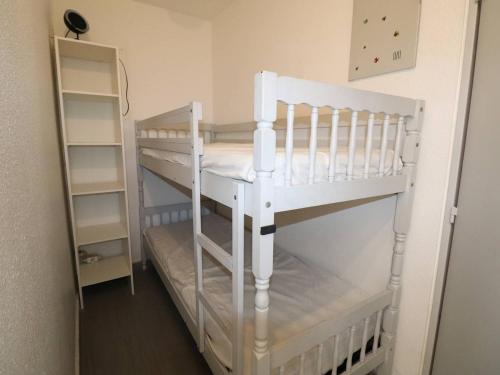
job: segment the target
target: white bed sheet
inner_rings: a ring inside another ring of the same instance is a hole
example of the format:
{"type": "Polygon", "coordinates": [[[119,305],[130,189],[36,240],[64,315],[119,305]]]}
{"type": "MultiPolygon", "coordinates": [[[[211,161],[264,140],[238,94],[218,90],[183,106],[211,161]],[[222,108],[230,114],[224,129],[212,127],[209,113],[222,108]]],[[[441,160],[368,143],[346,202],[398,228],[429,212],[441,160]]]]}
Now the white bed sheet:
{"type": "MultiPolygon", "coordinates": [[[[256,176],[253,166],[253,143],[212,143],[204,145],[204,153],[201,163],[201,168],[206,171],[220,176],[253,182],[256,176]]],[[[309,165],[308,148],[294,148],[292,168],[292,184],[307,184],[309,165]]],[[[191,159],[190,155],[155,149],[143,148],[142,153],[151,157],[187,166],[191,166],[191,159]]],[[[315,182],[327,181],[328,177],[329,153],[329,148],[318,148],[316,156],[316,168],[315,182]]],[[[276,153],[275,170],[273,174],[276,185],[284,185],[285,155],[285,148],[278,148],[276,153]]],[[[339,146],[336,159],[336,175],[341,176],[346,174],[348,159],[348,149],[344,146],[339,146]]],[[[364,171],[364,148],[358,147],[355,154],[353,175],[355,179],[361,177],[364,171]]],[[[380,161],[380,150],[374,149],[371,154],[369,175],[377,175],[380,161]]],[[[393,150],[386,151],[384,175],[392,174],[393,150]]]]}
{"type": "MultiPolygon", "coordinates": [[[[274,271],[271,281],[269,327],[271,343],[275,343],[288,338],[331,317],[349,307],[366,299],[368,294],[344,280],[319,268],[308,265],[275,245],[274,271]]],[[[164,272],[168,274],[175,288],[185,302],[192,316],[195,316],[195,280],[193,256],[192,223],[190,221],[151,228],[145,232],[153,246],[152,250],[164,272]]],[[[216,307],[228,329],[231,329],[231,276],[205,254],[204,261],[204,290],[216,307]]],[[[251,235],[246,232],[245,249],[245,373],[250,373],[251,355],[253,346],[254,314],[254,281],[251,272],[251,235]]],[[[203,217],[203,232],[229,252],[231,245],[231,223],[219,216],[213,214],[203,217]]],[[[211,347],[218,358],[227,368],[231,368],[231,344],[215,321],[208,315],[206,329],[211,347]]],[[[317,365],[317,350],[311,350],[305,357],[305,373],[315,373],[317,365]]],[[[324,347],[322,374],[331,369],[333,347],[328,341],[324,347]]],[[[340,364],[347,355],[348,337],[346,333],[341,336],[339,352],[340,364]]],[[[285,374],[299,374],[299,358],[286,365],[285,374]]],[[[361,347],[363,326],[359,325],[354,338],[355,351],[361,347]]],[[[375,317],[371,318],[369,328],[369,337],[373,336],[375,321],[375,317]]]]}

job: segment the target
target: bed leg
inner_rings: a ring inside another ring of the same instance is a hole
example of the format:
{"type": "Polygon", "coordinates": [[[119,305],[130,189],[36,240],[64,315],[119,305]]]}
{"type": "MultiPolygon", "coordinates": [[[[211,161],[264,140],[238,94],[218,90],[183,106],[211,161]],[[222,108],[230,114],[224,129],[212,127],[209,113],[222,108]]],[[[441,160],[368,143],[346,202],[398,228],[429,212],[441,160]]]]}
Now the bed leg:
{"type": "Polygon", "coordinates": [[[398,194],[397,201],[394,224],[395,240],[393,251],[390,280],[387,288],[392,291],[393,295],[391,303],[384,312],[382,340],[382,346],[385,346],[387,355],[384,362],[377,370],[377,375],[391,375],[393,366],[395,344],[401,298],[401,283],[404,258],[406,247],[407,234],[409,230],[415,187],[415,183],[416,169],[418,157],[420,132],[422,121],[423,103],[418,102],[415,109],[415,115],[413,120],[406,124],[406,134],[404,148],[402,157],[403,163],[403,172],[408,178],[406,191],[398,194]]]}
{"type": "Polygon", "coordinates": [[[277,97],[277,74],[268,72],[256,73],[255,79],[254,106],[254,119],[257,123],[257,128],[254,133],[254,169],[256,173],[256,178],[253,184],[252,223],[252,268],[255,279],[256,294],[255,299],[255,337],[253,355],[252,371],[254,375],[269,375],[271,371],[271,365],[270,350],[268,338],[269,288],[270,279],[273,271],[274,209],[274,182],[272,176],[275,165],[276,143],[276,134],[273,128],[273,123],[276,119],[277,97]]]}
{"type": "Polygon", "coordinates": [[[254,215],[252,223],[252,266],[255,279],[255,286],[256,290],[255,299],[255,336],[253,358],[253,375],[269,375],[271,368],[269,348],[268,327],[268,316],[270,304],[269,292],[270,280],[273,270],[273,246],[274,234],[261,234],[261,228],[274,224],[274,215],[272,199],[273,191],[273,180],[270,178],[257,178],[254,184],[254,215]]]}

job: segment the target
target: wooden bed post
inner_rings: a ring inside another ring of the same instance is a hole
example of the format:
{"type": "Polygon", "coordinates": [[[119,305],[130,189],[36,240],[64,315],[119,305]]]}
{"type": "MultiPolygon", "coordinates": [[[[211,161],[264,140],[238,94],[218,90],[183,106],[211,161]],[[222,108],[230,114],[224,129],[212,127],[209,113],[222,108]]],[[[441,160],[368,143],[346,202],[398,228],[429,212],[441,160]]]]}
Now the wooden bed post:
{"type": "Polygon", "coordinates": [[[387,348],[387,354],[385,362],[378,369],[377,374],[382,375],[391,375],[393,363],[395,341],[401,297],[401,281],[406,243],[411,217],[412,206],[414,195],[416,171],[416,167],[418,158],[420,133],[423,119],[424,105],[424,101],[417,101],[414,116],[405,124],[406,136],[404,142],[404,147],[402,156],[403,166],[402,173],[408,176],[406,192],[398,193],[394,224],[395,240],[392,259],[391,274],[388,287],[393,293],[392,303],[384,312],[383,324],[382,345],[387,348]]]}
{"type": "Polygon", "coordinates": [[[202,118],[202,108],[201,103],[195,102],[191,103],[190,126],[191,151],[192,161],[192,203],[194,254],[196,298],[196,322],[198,330],[198,336],[196,339],[200,353],[204,351],[205,328],[204,309],[198,296],[203,292],[203,279],[202,248],[197,238],[201,233],[201,202],[200,179],[200,163],[199,140],[199,134],[198,123],[202,118]]]}
{"type": "Polygon", "coordinates": [[[273,269],[273,242],[275,229],[274,222],[274,183],[271,175],[275,166],[276,134],[273,128],[273,123],[276,119],[277,105],[277,74],[265,71],[256,74],[255,78],[254,107],[254,119],[257,123],[257,128],[254,133],[254,151],[253,160],[256,178],[253,184],[252,229],[252,268],[255,279],[256,294],[255,299],[255,336],[252,368],[253,374],[264,375],[270,374],[271,368],[268,335],[269,285],[273,269]]]}
{"type": "Polygon", "coordinates": [[[147,266],[147,255],[145,250],[144,243],[143,235],[145,228],[144,203],[144,180],[143,169],[140,160],[141,156],[140,151],[140,147],[136,139],[141,136],[141,130],[138,129],[137,122],[135,125],[135,132],[136,136],[135,140],[136,144],[136,151],[137,173],[138,184],[139,204],[139,230],[140,241],[141,255],[142,269],[145,270],[147,266]]]}

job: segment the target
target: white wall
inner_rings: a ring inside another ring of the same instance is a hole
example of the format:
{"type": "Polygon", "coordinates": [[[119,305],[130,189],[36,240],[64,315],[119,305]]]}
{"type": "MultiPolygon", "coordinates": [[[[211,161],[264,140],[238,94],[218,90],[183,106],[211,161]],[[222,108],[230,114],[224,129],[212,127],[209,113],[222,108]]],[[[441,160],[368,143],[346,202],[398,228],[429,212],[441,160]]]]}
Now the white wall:
{"type": "Polygon", "coordinates": [[[75,292],[64,196],[52,75],[50,61],[49,29],[50,17],[49,0],[0,0],[0,156],[1,160],[0,171],[0,374],[11,375],[28,375],[33,374],[68,375],[74,373],[75,344],[75,292]]]}
{"type": "MultiPolygon", "coordinates": [[[[363,80],[349,84],[355,87],[425,99],[426,109],[411,231],[408,240],[395,366],[397,373],[404,375],[419,374],[421,370],[437,256],[439,250],[450,156],[464,28],[466,0],[423,1],[417,64],[415,69],[363,80]]],[[[299,0],[254,1],[236,0],[213,20],[214,111],[216,121],[221,123],[252,120],[253,74],[264,69],[288,75],[347,85],[352,9],[352,0],[317,0],[310,2],[299,0]]],[[[374,270],[382,271],[388,269],[379,263],[381,259],[387,260],[389,254],[379,246],[392,241],[390,218],[394,205],[394,199],[388,199],[349,211],[341,211],[331,216],[323,216],[300,227],[323,241],[313,248],[304,241],[306,233],[296,231],[296,224],[282,229],[276,238],[297,251],[308,248],[311,260],[332,268],[354,267],[362,255],[381,256],[367,276],[377,283],[381,280],[374,270]],[[330,258],[326,249],[333,247],[341,248],[347,243],[345,223],[350,223],[356,230],[362,228],[352,249],[332,252],[330,258]],[[359,237],[370,240],[366,245],[356,248],[361,242],[359,237]]]]}
{"type": "MultiPolygon", "coordinates": [[[[133,261],[140,260],[138,217],[137,170],[136,171],[134,121],[184,105],[193,100],[201,101],[204,106],[204,118],[208,121],[212,121],[212,61],[211,24],[207,21],[169,11],[163,8],[131,0],[52,0],[54,30],[56,35],[63,35],[67,32],[62,19],[65,10],[69,8],[76,9],[84,15],[90,24],[90,31],[80,38],[86,40],[119,46],[122,59],[126,64],[129,80],[129,95],[131,109],[124,122],[125,132],[126,155],[133,261]]],[[[146,182],[146,188],[156,192],[162,190],[162,195],[148,194],[155,197],[154,204],[164,204],[187,199],[167,185],[160,183],[158,179],[149,177],[146,182]]]]}

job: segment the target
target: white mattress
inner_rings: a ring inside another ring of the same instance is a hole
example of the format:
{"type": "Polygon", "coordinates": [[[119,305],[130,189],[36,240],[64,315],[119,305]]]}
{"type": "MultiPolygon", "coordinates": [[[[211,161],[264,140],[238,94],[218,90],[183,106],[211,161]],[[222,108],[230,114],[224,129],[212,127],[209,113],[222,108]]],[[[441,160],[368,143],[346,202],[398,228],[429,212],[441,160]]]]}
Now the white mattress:
{"type": "MultiPolygon", "coordinates": [[[[344,280],[319,268],[310,266],[275,245],[274,272],[271,280],[269,325],[271,344],[288,338],[333,316],[346,308],[362,301],[367,297],[367,293],[344,280]]],[[[193,257],[192,221],[149,228],[146,233],[153,246],[154,255],[164,272],[168,274],[177,292],[185,302],[192,316],[195,316],[195,281],[193,257]]],[[[229,274],[205,254],[204,263],[204,290],[216,307],[227,327],[231,329],[231,279],[229,274]]],[[[253,346],[254,314],[254,283],[251,271],[251,236],[246,232],[245,249],[245,373],[250,373],[251,355],[253,346]]],[[[231,223],[219,216],[213,214],[203,217],[202,231],[230,253],[231,237],[231,223]]],[[[218,358],[227,368],[231,368],[231,344],[215,321],[208,315],[206,327],[210,345],[218,358]]],[[[305,373],[313,373],[316,369],[317,351],[313,349],[305,358],[305,373]]],[[[329,341],[324,348],[323,366],[322,374],[331,369],[332,360],[332,346],[329,341]]],[[[339,356],[343,360],[347,355],[348,336],[346,332],[341,338],[339,356]]],[[[285,374],[299,374],[299,358],[286,366],[285,374]]],[[[359,326],[356,332],[354,343],[357,351],[361,346],[363,327],[359,326]]],[[[375,320],[372,316],[368,337],[373,336],[375,320]]]]}
{"type": "MultiPolygon", "coordinates": [[[[253,143],[212,143],[204,145],[204,153],[201,163],[203,170],[220,176],[243,180],[249,182],[253,182],[255,178],[255,172],[253,168],[253,143]]],[[[292,184],[307,184],[309,165],[308,148],[294,148],[292,168],[292,184]]],[[[142,153],[157,159],[164,160],[188,166],[192,163],[190,155],[154,149],[143,148],[142,153]]],[[[318,148],[316,158],[316,182],[327,181],[329,160],[329,148],[318,148]]],[[[284,185],[285,155],[284,148],[277,148],[275,170],[273,174],[276,185],[284,185]]],[[[336,175],[345,175],[348,161],[348,149],[344,146],[340,146],[337,151],[336,166],[336,175]]],[[[355,154],[354,169],[353,173],[355,178],[362,176],[364,169],[364,148],[358,147],[355,154]]],[[[380,150],[372,150],[369,174],[374,176],[378,173],[380,150]]],[[[387,150],[385,161],[385,167],[384,174],[392,174],[393,150],[387,150]]]]}

